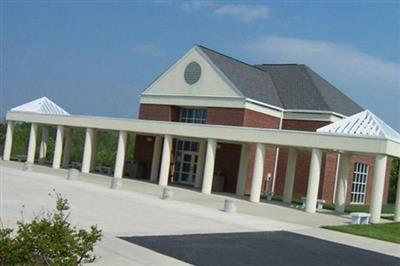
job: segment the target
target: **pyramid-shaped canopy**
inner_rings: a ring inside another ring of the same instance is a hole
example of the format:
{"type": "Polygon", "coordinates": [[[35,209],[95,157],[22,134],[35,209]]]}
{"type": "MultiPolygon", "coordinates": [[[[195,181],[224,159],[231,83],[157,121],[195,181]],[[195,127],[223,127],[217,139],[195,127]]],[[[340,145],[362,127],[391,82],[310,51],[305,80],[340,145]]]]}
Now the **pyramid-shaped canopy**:
{"type": "Polygon", "coordinates": [[[16,112],[28,112],[41,114],[62,115],[68,115],[70,114],[53,102],[46,97],[42,97],[42,98],[37,99],[19,106],[13,108],[9,111],[16,112]]]}
{"type": "Polygon", "coordinates": [[[392,140],[400,143],[400,134],[393,129],[371,112],[368,110],[366,110],[349,117],[348,117],[326,126],[317,129],[317,132],[330,133],[334,134],[347,135],[357,135],[372,136],[384,138],[392,140]]]}

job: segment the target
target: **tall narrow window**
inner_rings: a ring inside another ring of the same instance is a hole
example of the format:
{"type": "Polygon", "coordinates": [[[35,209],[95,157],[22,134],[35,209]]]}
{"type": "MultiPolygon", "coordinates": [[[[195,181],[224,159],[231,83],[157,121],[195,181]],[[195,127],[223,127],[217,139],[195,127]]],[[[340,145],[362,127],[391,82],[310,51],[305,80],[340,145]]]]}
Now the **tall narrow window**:
{"type": "Polygon", "coordinates": [[[351,203],[360,204],[361,204],[365,203],[366,191],[367,186],[368,170],[368,165],[364,163],[358,162],[356,162],[354,166],[353,181],[352,185],[351,198],[351,203]]]}

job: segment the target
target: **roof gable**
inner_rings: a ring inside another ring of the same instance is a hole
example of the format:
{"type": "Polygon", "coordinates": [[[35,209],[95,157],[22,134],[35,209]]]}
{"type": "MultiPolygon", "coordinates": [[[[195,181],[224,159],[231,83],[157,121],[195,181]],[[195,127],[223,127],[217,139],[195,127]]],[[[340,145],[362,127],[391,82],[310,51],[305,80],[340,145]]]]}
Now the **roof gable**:
{"type": "Polygon", "coordinates": [[[246,97],[282,108],[282,104],[271,77],[265,72],[252,66],[231,57],[224,55],[203,46],[198,46],[206,55],[223,73],[246,97]]]}
{"type": "Polygon", "coordinates": [[[236,88],[234,84],[221,73],[220,69],[215,66],[202,52],[196,45],[181,58],[169,68],[142,93],[141,96],[171,96],[188,97],[186,96],[207,97],[244,98],[242,92],[236,88]],[[197,62],[200,66],[201,72],[199,80],[197,82],[190,84],[185,81],[184,74],[187,66],[193,62],[197,62]]]}
{"type": "Polygon", "coordinates": [[[46,97],[43,97],[32,101],[13,108],[9,111],[16,112],[28,112],[41,114],[62,115],[68,115],[70,114],[53,102],[46,97]]]}
{"type": "Polygon", "coordinates": [[[378,137],[392,140],[400,143],[400,134],[393,129],[374,114],[368,110],[366,110],[349,117],[348,117],[326,126],[317,129],[317,132],[328,133],[342,135],[358,135],[378,137]]]}

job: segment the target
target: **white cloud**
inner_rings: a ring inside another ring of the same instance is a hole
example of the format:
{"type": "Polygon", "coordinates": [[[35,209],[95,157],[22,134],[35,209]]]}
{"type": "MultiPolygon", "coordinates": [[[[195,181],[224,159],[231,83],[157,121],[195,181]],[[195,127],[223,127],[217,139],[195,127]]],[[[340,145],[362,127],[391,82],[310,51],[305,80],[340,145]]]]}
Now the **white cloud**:
{"type": "Polygon", "coordinates": [[[153,44],[141,44],[133,47],[132,50],[134,53],[147,56],[156,57],[160,56],[164,54],[164,51],[159,47],[153,44]]]}
{"type": "Polygon", "coordinates": [[[250,23],[259,20],[267,20],[270,16],[270,10],[267,6],[263,5],[247,4],[220,4],[216,2],[212,1],[198,1],[188,1],[181,4],[181,8],[185,11],[189,12],[200,11],[208,12],[212,15],[220,17],[230,17],[246,23],[250,23]]]}
{"type": "Polygon", "coordinates": [[[254,5],[234,4],[226,4],[216,8],[214,11],[214,14],[222,16],[226,15],[227,16],[231,16],[237,18],[243,22],[249,23],[258,20],[267,20],[270,16],[270,10],[268,7],[259,5],[254,5]]]}
{"type": "Polygon", "coordinates": [[[339,88],[358,102],[364,107],[369,108],[386,118],[394,126],[400,129],[400,122],[398,118],[400,114],[400,64],[383,60],[360,51],[350,45],[330,42],[296,38],[290,38],[275,36],[265,36],[260,38],[250,41],[243,46],[246,52],[259,62],[268,63],[302,63],[308,65],[332,82],[339,88]]]}

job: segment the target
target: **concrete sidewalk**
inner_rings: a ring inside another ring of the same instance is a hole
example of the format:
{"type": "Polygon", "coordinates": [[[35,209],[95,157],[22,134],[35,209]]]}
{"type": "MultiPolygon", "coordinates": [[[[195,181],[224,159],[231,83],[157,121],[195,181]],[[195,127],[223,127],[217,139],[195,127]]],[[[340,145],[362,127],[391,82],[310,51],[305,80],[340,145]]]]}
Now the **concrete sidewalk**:
{"type": "Polygon", "coordinates": [[[163,188],[157,185],[142,181],[124,179],[123,189],[119,190],[109,189],[110,177],[97,175],[81,175],[80,180],[65,180],[67,170],[54,170],[47,167],[34,165],[34,172],[26,172],[19,170],[23,165],[19,163],[0,161],[1,209],[0,214],[5,225],[13,226],[20,217],[20,208],[24,205],[25,218],[32,216],[33,211],[37,211],[42,208],[49,209],[54,208],[54,198],[49,197],[48,193],[55,189],[70,200],[72,215],[72,222],[84,227],[96,224],[103,230],[105,237],[97,247],[97,252],[102,258],[97,262],[102,265],[135,265],[151,264],[176,265],[181,263],[174,259],[126,242],[115,237],[118,236],[147,235],[161,235],[207,233],[265,231],[285,230],[353,246],[394,256],[400,256],[399,245],[381,241],[341,233],[318,228],[321,225],[343,224],[347,222],[349,218],[335,215],[329,212],[309,214],[302,211],[277,204],[264,203],[256,204],[240,199],[234,199],[238,206],[238,213],[226,213],[221,211],[226,195],[206,195],[186,189],[174,187],[174,200],[161,200],[160,196],[163,188]]]}

